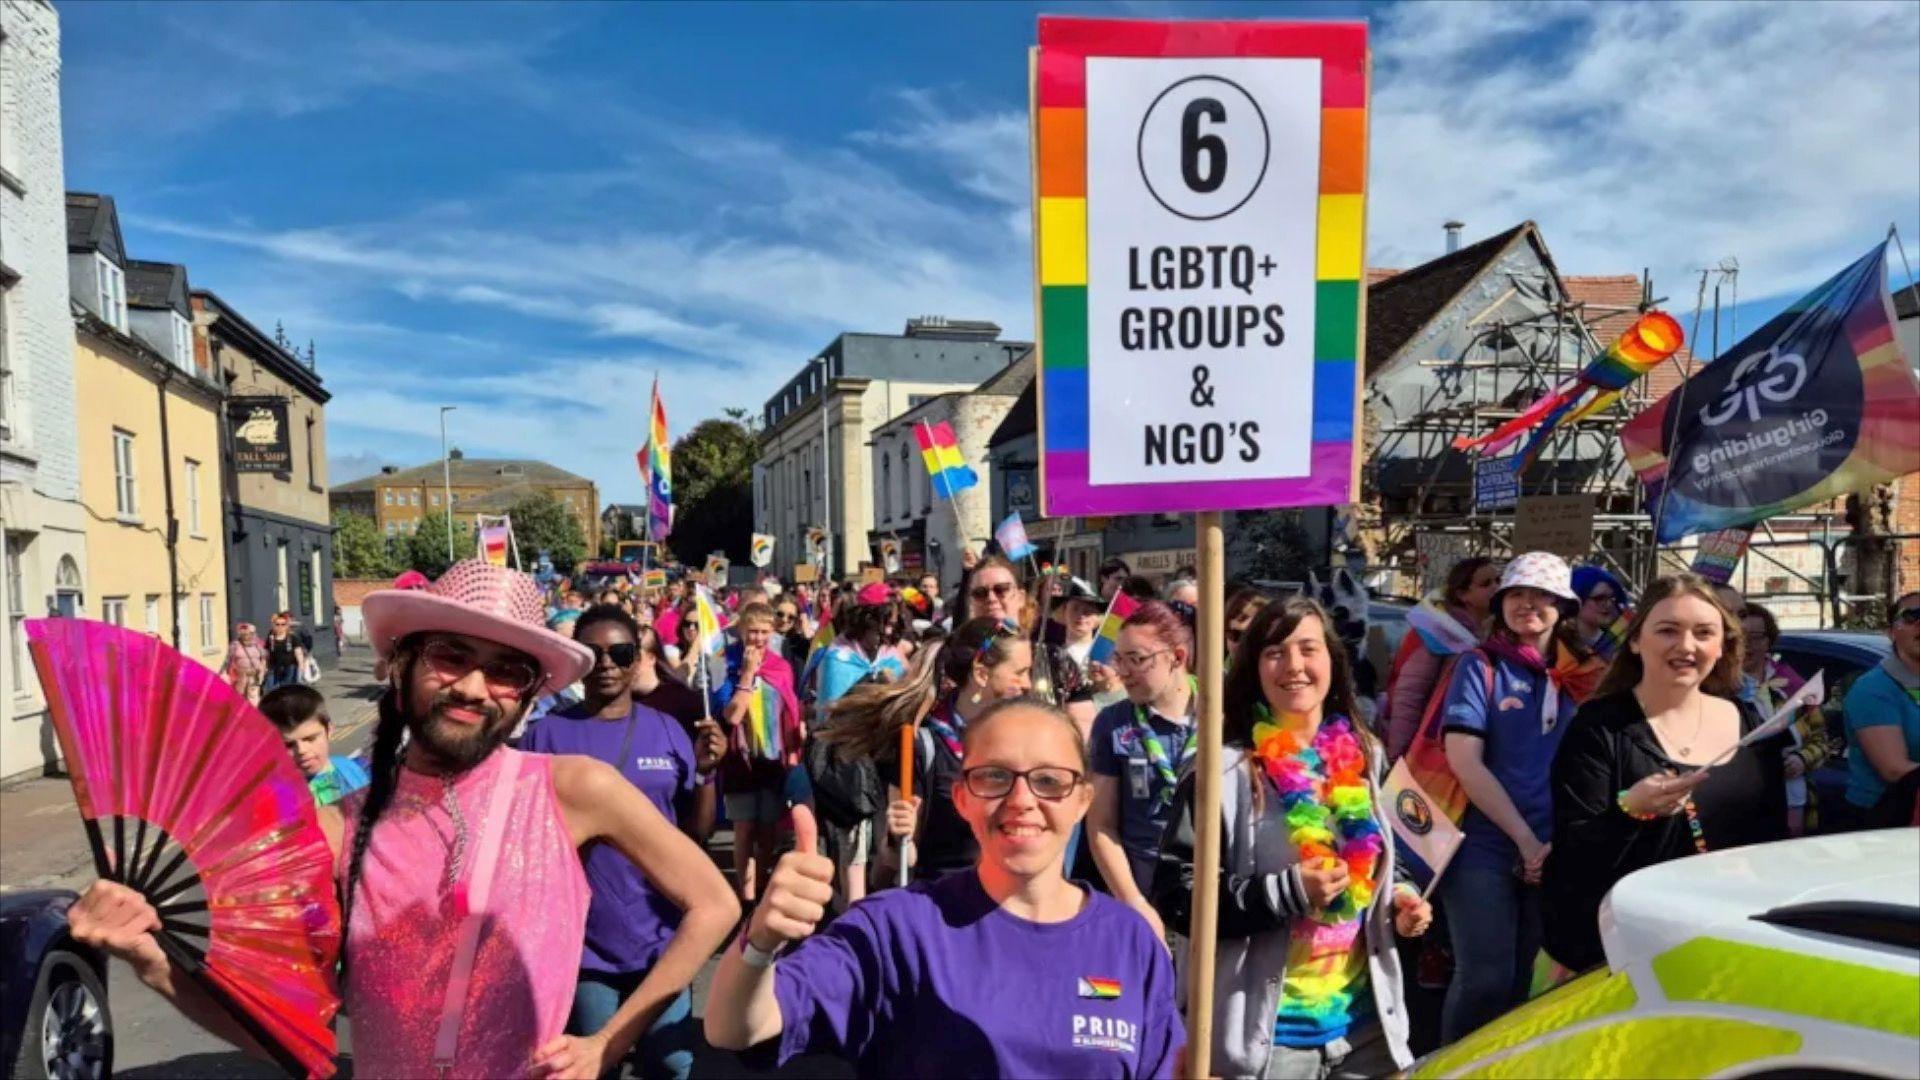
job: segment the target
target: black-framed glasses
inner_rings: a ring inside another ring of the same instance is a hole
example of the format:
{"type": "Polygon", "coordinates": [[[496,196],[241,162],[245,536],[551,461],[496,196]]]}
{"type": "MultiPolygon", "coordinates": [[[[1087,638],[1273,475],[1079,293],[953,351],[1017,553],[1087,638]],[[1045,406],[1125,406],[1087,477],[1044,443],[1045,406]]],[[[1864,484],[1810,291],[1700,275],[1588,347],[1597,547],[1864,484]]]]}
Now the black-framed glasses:
{"type": "Polygon", "coordinates": [[[973,586],[969,590],[969,596],[976,601],[984,601],[990,596],[1002,600],[1016,588],[1012,582],[999,582],[990,586],[982,585],[973,586]]]}
{"type": "Polygon", "coordinates": [[[492,696],[523,696],[538,684],[542,676],[540,667],[529,659],[516,656],[499,656],[483,662],[473,650],[446,638],[432,638],[422,646],[420,655],[423,662],[436,674],[450,682],[457,682],[476,669],[480,670],[492,696]]]}
{"type": "Polygon", "coordinates": [[[1071,794],[1084,778],[1080,772],[1066,767],[1044,766],[1022,771],[1012,770],[997,766],[979,766],[962,771],[965,788],[974,796],[985,799],[1002,798],[1010,794],[1016,781],[1024,778],[1029,790],[1036,798],[1046,801],[1059,801],[1071,794]]]}
{"type": "Polygon", "coordinates": [[[775,617],[776,621],[790,622],[797,618],[797,612],[787,609],[779,609],[775,611],[775,617]]]}
{"type": "Polygon", "coordinates": [[[594,654],[595,667],[603,657],[610,660],[616,667],[623,668],[629,667],[638,659],[639,647],[637,643],[627,642],[603,646],[595,644],[584,643],[594,654]]]}

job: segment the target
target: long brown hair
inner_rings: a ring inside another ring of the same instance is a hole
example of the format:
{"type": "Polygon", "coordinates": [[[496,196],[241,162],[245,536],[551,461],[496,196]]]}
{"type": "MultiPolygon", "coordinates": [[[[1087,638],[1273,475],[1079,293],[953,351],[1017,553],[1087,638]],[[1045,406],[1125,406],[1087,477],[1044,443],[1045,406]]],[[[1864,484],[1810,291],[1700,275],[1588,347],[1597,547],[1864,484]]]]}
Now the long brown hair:
{"type": "MultiPolygon", "coordinates": [[[[1369,777],[1382,751],[1358,714],[1351,661],[1330,616],[1318,602],[1298,593],[1270,604],[1259,612],[1242,637],[1225,681],[1224,695],[1223,742],[1251,751],[1253,747],[1252,729],[1266,703],[1260,670],[1260,657],[1265,648],[1285,642],[1306,618],[1318,619],[1330,663],[1330,684],[1322,709],[1323,720],[1340,715],[1349,720],[1366,760],[1369,777]]],[[[1263,805],[1264,788],[1260,763],[1249,753],[1247,763],[1256,807],[1263,805]]]]}
{"type": "Polygon", "coordinates": [[[897,744],[899,729],[916,724],[943,697],[970,680],[976,664],[991,670],[1007,661],[1020,635],[997,621],[983,618],[966,621],[948,640],[919,650],[907,675],[891,682],[860,683],[830,706],[827,723],[818,738],[843,749],[847,756],[877,759],[897,744]]]}
{"type": "Polygon", "coordinates": [[[1596,697],[1632,691],[1644,676],[1644,662],[1632,647],[1639,639],[1656,606],[1667,600],[1694,597],[1704,600],[1719,614],[1723,636],[1722,652],[1718,662],[1702,681],[1701,689],[1709,694],[1730,699],[1738,698],[1744,660],[1744,634],[1735,614],[1727,611],[1717,600],[1713,584],[1697,574],[1681,573],[1659,578],[1645,591],[1628,625],[1623,642],[1595,693],[1596,697]]]}

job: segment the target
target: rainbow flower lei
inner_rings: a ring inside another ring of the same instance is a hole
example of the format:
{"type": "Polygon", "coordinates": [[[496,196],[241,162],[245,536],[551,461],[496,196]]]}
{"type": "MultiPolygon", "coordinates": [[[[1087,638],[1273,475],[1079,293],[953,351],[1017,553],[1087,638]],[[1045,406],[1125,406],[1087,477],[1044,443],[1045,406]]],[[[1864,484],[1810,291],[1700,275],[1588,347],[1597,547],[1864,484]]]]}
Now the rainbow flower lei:
{"type": "Polygon", "coordinates": [[[1254,754],[1279,795],[1292,842],[1303,864],[1336,857],[1347,864],[1351,883],[1328,908],[1311,913],[1320,923],[1335,924],[1351,921],[1367,910],[1375,894],[1377,867],[1384,845],[1367,780],[1365,753],[1348,717],[1339,716],[1325,718],[1310,742],[1303,738],[1302,726],[1284,721],[1276,723],[1266,706],[1259,706],[1252,733],[1254,754]]]}

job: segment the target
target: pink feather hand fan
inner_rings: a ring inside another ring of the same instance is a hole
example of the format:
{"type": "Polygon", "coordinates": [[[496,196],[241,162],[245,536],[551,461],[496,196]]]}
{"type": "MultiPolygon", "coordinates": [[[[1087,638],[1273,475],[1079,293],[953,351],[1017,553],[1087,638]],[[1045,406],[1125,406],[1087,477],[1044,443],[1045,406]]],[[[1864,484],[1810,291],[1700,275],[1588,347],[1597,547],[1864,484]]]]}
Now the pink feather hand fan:
{"type": "Polygon", "coordinates": [[[155,937],[174,965],[194,977],[290,1074],[333,1075],[336,1043],[330,1024],[339,1004],[334,980],[341,928],[329,846],[317,823],[313,798],[272,724],[209,669],[145,634],[85,619],[28,620],[29,642],[100,877],[137,889],[157,910],[164,924],[155,937]]]}

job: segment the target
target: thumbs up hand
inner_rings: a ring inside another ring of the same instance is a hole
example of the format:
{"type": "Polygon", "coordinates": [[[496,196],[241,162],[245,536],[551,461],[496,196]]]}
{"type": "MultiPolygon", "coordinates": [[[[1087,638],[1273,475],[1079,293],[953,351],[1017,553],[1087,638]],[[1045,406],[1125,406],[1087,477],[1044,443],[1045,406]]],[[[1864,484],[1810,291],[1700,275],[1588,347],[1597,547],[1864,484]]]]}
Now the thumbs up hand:
{"type": "Polygon", "coordinates": [[[802,803],[791,807],[796,845],[795,850],[781,857],[770,879],[765,895],[755,909],[748,931],[749,939],[758,950],[772,952],[789,942],[804,939],[815,931],[832,898],[833,861],[818,853],[818,823],[811,809],[802,803]]]}

